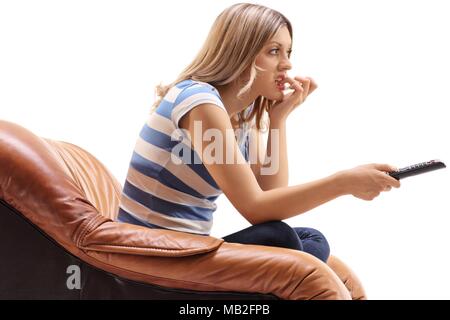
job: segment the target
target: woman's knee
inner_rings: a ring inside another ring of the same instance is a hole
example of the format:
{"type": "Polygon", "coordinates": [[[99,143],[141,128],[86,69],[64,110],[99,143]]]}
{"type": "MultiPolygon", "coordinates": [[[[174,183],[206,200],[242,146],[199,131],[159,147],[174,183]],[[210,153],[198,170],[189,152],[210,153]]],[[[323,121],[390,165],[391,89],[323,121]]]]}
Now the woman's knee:
{"type": "Polygon", "coordinates": [[[330,246],[326,238],[323,233],[318,230],[311,228],[293,228],[296,232],[301,240],[306,251],[313,254],[318,258],[325,262],[326,262],[330,254],[330,246]]]}
{"type": "Polygon", "coordinates": [[[309,239],[319,241],[327,242],[327,240],[323,233],[317,229],[304,227],[302,228],[294,228],[294,230],[300,229],[301,231],[299,235],[300,238],[303,239],[309,239]]]}
{"type": "Polygon", "coordinates": [[[294,229],[284,222],[280,221],[271,221],[254,226],[260,229],[260,234],[262,234],[266,241],[267,245],[288,248],[298,250],[303,250],[302,244],[297,234],[294,229]]]}

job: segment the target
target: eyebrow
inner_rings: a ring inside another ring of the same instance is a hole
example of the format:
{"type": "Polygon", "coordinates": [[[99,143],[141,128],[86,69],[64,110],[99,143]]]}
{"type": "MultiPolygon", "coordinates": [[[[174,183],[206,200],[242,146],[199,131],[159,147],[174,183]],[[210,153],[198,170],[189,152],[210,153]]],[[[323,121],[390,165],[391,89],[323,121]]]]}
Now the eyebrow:
{"type": "MultiPolygon", "coordinates": [[[[280,45],[282,48],[283,46],[284,45],[279,42],[275,41],[272,41],[268,43],[270,44],[274,43],[280,45]]],[[[290,46],[290,50],[292,47],[293,46],[290,46]]]]}

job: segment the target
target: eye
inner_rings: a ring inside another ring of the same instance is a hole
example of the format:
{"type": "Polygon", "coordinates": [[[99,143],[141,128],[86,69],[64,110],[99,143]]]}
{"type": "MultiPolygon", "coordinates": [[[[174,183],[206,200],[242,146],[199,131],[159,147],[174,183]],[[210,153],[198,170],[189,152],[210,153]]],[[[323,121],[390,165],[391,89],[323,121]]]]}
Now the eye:
{"type": "Polygon", "coordinates": [[[274,48],[270,50],[269,53],[272,54],[274,54],[272,53],[276,51],[275,55],[276,54],[278,54],[279,50],[279,48],[274,48]]]}
{"type": "MultiPolygon", "coordinates": [[[[280,49],[278,48],[274,48],[269,51],[269,52],[271,55],[275,55],[279,54],[280,49]]],[[[288,50],[287,53],[288,58],[290,58],[292,51],[293,50],[288,50]]]]}

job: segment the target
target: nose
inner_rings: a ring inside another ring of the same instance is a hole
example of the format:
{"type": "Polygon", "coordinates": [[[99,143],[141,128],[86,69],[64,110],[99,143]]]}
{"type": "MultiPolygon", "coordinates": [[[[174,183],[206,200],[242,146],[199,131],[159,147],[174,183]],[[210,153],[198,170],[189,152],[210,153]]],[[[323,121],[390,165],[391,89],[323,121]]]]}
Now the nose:
{"type": "Polygon", "coordinates": [[[286,56],[280,61],[279,66],[280,71],[285,71],[290,70],[292,69],[292,65],[288,57],[286,56]]]}

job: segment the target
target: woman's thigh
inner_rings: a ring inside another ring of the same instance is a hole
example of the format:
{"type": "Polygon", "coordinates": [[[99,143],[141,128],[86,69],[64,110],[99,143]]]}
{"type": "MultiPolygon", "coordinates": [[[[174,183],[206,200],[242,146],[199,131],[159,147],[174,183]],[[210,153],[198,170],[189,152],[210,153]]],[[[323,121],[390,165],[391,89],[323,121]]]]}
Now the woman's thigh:
{"type": "Polygon", "coordinates": [[[302,242],[301,241],[295,230],[285,223],[281,221],[271,221],[269,222],[253,225],[247,228],[227,236],[223,238],[226,242],[235,243],[247,244],[262,245],[287,248],[298,250],[303,250],[302,242]]]}

